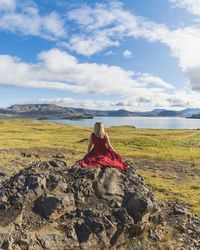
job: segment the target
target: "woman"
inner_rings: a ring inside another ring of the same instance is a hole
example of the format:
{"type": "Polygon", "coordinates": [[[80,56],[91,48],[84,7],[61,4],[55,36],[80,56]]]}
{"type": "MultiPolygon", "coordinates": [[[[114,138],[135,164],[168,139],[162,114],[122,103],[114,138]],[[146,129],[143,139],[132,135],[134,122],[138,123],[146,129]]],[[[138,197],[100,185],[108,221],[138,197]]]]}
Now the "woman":
{"type": "Polygon", "coordinates": [[[119,154],[118,155],[112,146],[109,139],[108,134],[105,133],[104,126],[102,122],[96,122],[94,126],[94,132],[90,135],[87,154],[85,155],[83,159],[77,162],[79,166],[86,167],[112,167],[117,168],[121,170],[127,170],[128,166],[119,154]]]}

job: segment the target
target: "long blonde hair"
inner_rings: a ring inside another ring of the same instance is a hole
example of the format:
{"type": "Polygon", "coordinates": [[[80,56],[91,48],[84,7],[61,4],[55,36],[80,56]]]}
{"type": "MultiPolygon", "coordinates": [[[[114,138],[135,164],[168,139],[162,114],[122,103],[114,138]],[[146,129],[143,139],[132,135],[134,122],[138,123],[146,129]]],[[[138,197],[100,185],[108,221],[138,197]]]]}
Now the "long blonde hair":
{"type": "Polygon", "coordinates": [[[104,124],[101,122],[96,122],[94,126],[94,132],[97,137],[103,137],[101,136],[105,135],[104,124]]]}

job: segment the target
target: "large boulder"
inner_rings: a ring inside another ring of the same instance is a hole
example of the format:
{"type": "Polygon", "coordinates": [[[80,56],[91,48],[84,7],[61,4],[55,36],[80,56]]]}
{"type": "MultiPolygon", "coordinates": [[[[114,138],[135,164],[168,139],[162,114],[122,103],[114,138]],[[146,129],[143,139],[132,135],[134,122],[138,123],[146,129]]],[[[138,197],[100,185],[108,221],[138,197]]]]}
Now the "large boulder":
{"type": "Polygon", "coordinates": [[[150,188],[145,184],[143,178],[137,174],[131,165],[126,172],[113,168],[93,168],[67,167],[64,161],[56,159],[46,162],[44,161],[35,163],[2,183],[0,187],[0,249],[57,249],[61,250],[68,249],[106,249],[115,248],[126,245],[129,240],[143,232],[148,224],[151,216],[156,213],[158,206],[152,195],[150,188]]]}

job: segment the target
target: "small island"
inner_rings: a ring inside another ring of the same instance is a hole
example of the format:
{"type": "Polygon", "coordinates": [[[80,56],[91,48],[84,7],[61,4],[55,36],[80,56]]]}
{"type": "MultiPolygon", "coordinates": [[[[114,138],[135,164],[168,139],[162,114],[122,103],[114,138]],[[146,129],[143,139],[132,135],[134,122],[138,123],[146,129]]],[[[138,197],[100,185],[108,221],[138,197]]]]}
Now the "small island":
{"type": "Polygon", "coordinates": [[[200,114],[196,114],[189,117],[185,117],[187,118],[194,119],[200,119],[200,114]]]}

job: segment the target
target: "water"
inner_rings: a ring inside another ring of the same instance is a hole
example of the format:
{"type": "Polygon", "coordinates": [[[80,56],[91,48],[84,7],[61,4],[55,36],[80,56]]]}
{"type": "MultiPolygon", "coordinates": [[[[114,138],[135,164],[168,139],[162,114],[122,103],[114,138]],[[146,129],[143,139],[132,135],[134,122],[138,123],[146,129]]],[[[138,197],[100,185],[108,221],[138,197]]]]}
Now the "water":
{"type": "Polygon", "coordinates": [[[94,119],[71,120],[48,120],[48,121],[60,123],[64,124],[77,125],[82,126],[93,127],[94,123],[98,121],[102,121],[106,127],[125,125],[135,126],[136,128],[140,128],[161,129],[199,129],[200,127],[200,119],[189,119],[177,117],[94,117],[94,119]]]}

